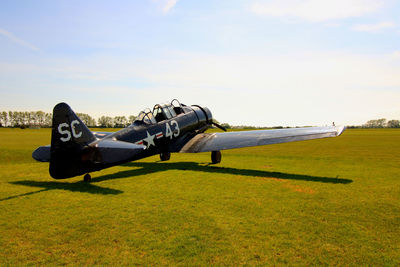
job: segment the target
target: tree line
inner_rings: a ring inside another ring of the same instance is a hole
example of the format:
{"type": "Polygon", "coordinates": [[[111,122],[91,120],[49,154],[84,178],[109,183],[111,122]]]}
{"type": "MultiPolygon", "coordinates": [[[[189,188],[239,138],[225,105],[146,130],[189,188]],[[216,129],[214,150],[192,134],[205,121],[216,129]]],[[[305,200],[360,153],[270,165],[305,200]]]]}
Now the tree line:
{"type": "MultiPolygon", "coordinates": [[[[41,111],[27,111],[23,112],[17,111],[2,111],[0,114],[0,127],[13,127],[26,128],[30,127],[39,128],[47,128],[52,126],[52,113],[48,113],[41,111]]],[[[97,120],[85,113],[76,113],[79,118],[89,127],[113,128],[121,128],[126,127],[132,123],[136,118],[136,116],[132,115],[128,117],[124,116],[117,116],[113,117],[107,116],[102,116],[97,120]]]]}
{"type": "Polygon", "coordinates": [[[390,120],[388,121],[384,118],[380,118],[382,119],[371,120],[367,121],[364,125],[361,126],[364,128],[400,128],[400,120],[390,120]]]}
{"type": "MultiPolygon", "coordinates": [[[[43,111],[27,111],[23,112],[17,111],[2,111],[0,114],[0,127],[18,127],[22,128],[31,127],[38,127],[42,128],[51,127],[52,121],[52,113],[47,113],[43,111]]],[[[80,119],[89,127],[112,128],[121,128],[126,127],[132,123],[137,117],[133,115],[127,116],[117,116],[113,117],[107,116],[102,116],[96,120],[96,119],[85,113],[77,113],[80,119]]],[[[388,120],[384,118],[371,120],[360,126],[347,126],[350,128],[400,128],[400,120],[388,120]]],[[[244,126],[234,126],[227,123],[221,123],[222,126],[228,129],[232,128],[237,129],[258,129],[265,128],[267,127],[244,126]]],[[[288,127],[277,126],[272,128],[278,129],[288,127]]]]}

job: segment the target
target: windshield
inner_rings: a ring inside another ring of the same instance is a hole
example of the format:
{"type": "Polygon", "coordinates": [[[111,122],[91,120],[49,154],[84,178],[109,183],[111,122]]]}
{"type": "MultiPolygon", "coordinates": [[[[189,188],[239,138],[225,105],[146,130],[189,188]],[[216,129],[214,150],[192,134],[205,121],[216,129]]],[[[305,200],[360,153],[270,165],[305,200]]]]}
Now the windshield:
{"type": "Polygon", "coordinates": [[[156,123],[156,120],[155,120],[153,115],[149,108],[144,110],[145,111],[141,111],[135,121],[136,122],[142,122],[148,124],[152,124],[156,123]]]}

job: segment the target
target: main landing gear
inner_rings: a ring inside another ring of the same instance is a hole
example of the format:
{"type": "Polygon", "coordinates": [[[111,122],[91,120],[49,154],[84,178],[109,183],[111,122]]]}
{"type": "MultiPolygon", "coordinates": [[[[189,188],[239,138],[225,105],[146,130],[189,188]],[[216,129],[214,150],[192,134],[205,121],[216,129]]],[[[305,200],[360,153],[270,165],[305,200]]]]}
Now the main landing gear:
{"type": "Polygon", "coordinates": [[[160,160],[163,161],[168,161],[170,159],[171,153],[169,152],[164,152],[160,153],[160,160]]]}
{"type": "Polygon", "coordinates": [[[213,164],[216,164],[221,162],[222,155],[220,151],[212,151],[211,156],[211,160],[213,164]]]}
{"type": "Polygon", "coordinates": [[[84,175],[84,180],[83,178],[84,182],[85,182],[89,183],[91,180],[91,176],[89,173],[84,175]]]}

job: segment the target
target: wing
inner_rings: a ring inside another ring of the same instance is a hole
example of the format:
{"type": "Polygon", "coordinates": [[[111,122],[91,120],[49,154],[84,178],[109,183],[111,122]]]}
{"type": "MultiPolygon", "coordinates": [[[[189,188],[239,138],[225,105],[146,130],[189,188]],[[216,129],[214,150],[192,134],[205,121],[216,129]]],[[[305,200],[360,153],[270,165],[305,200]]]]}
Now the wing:
{"type": "Polygon", "coordinates": [[[257,146],[298,141],[322,138],[333,137],[339,136],[344,131],[345,127],[341,126],[337,127],[333,125],[328,127],[314,127],[296,128],[272,130],[239,131],[235,132],[217,133],[206,133],[198,134],[185,144],[179,152],[184,153],[191,153],[215,151],[222,150],[246,147],[257,146]]]}

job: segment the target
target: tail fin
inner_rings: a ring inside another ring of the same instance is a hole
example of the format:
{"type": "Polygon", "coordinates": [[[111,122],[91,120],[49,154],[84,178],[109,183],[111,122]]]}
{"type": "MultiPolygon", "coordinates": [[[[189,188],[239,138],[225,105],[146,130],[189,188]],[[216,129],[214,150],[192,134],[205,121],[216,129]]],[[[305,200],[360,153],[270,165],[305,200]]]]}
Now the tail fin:
{"type": "Polygon", "coordinates": [[[87,167],[82,161],[81,157],[83,149],[90,143],[96,140],[95,136],[92,133],[87,127],[66,103],[58,103],[53,110],[52,130],[51,145],[51,154],[49,172],[52,177],[58,179],[66,178],[83,174],[87,172],[87,167]]]}

